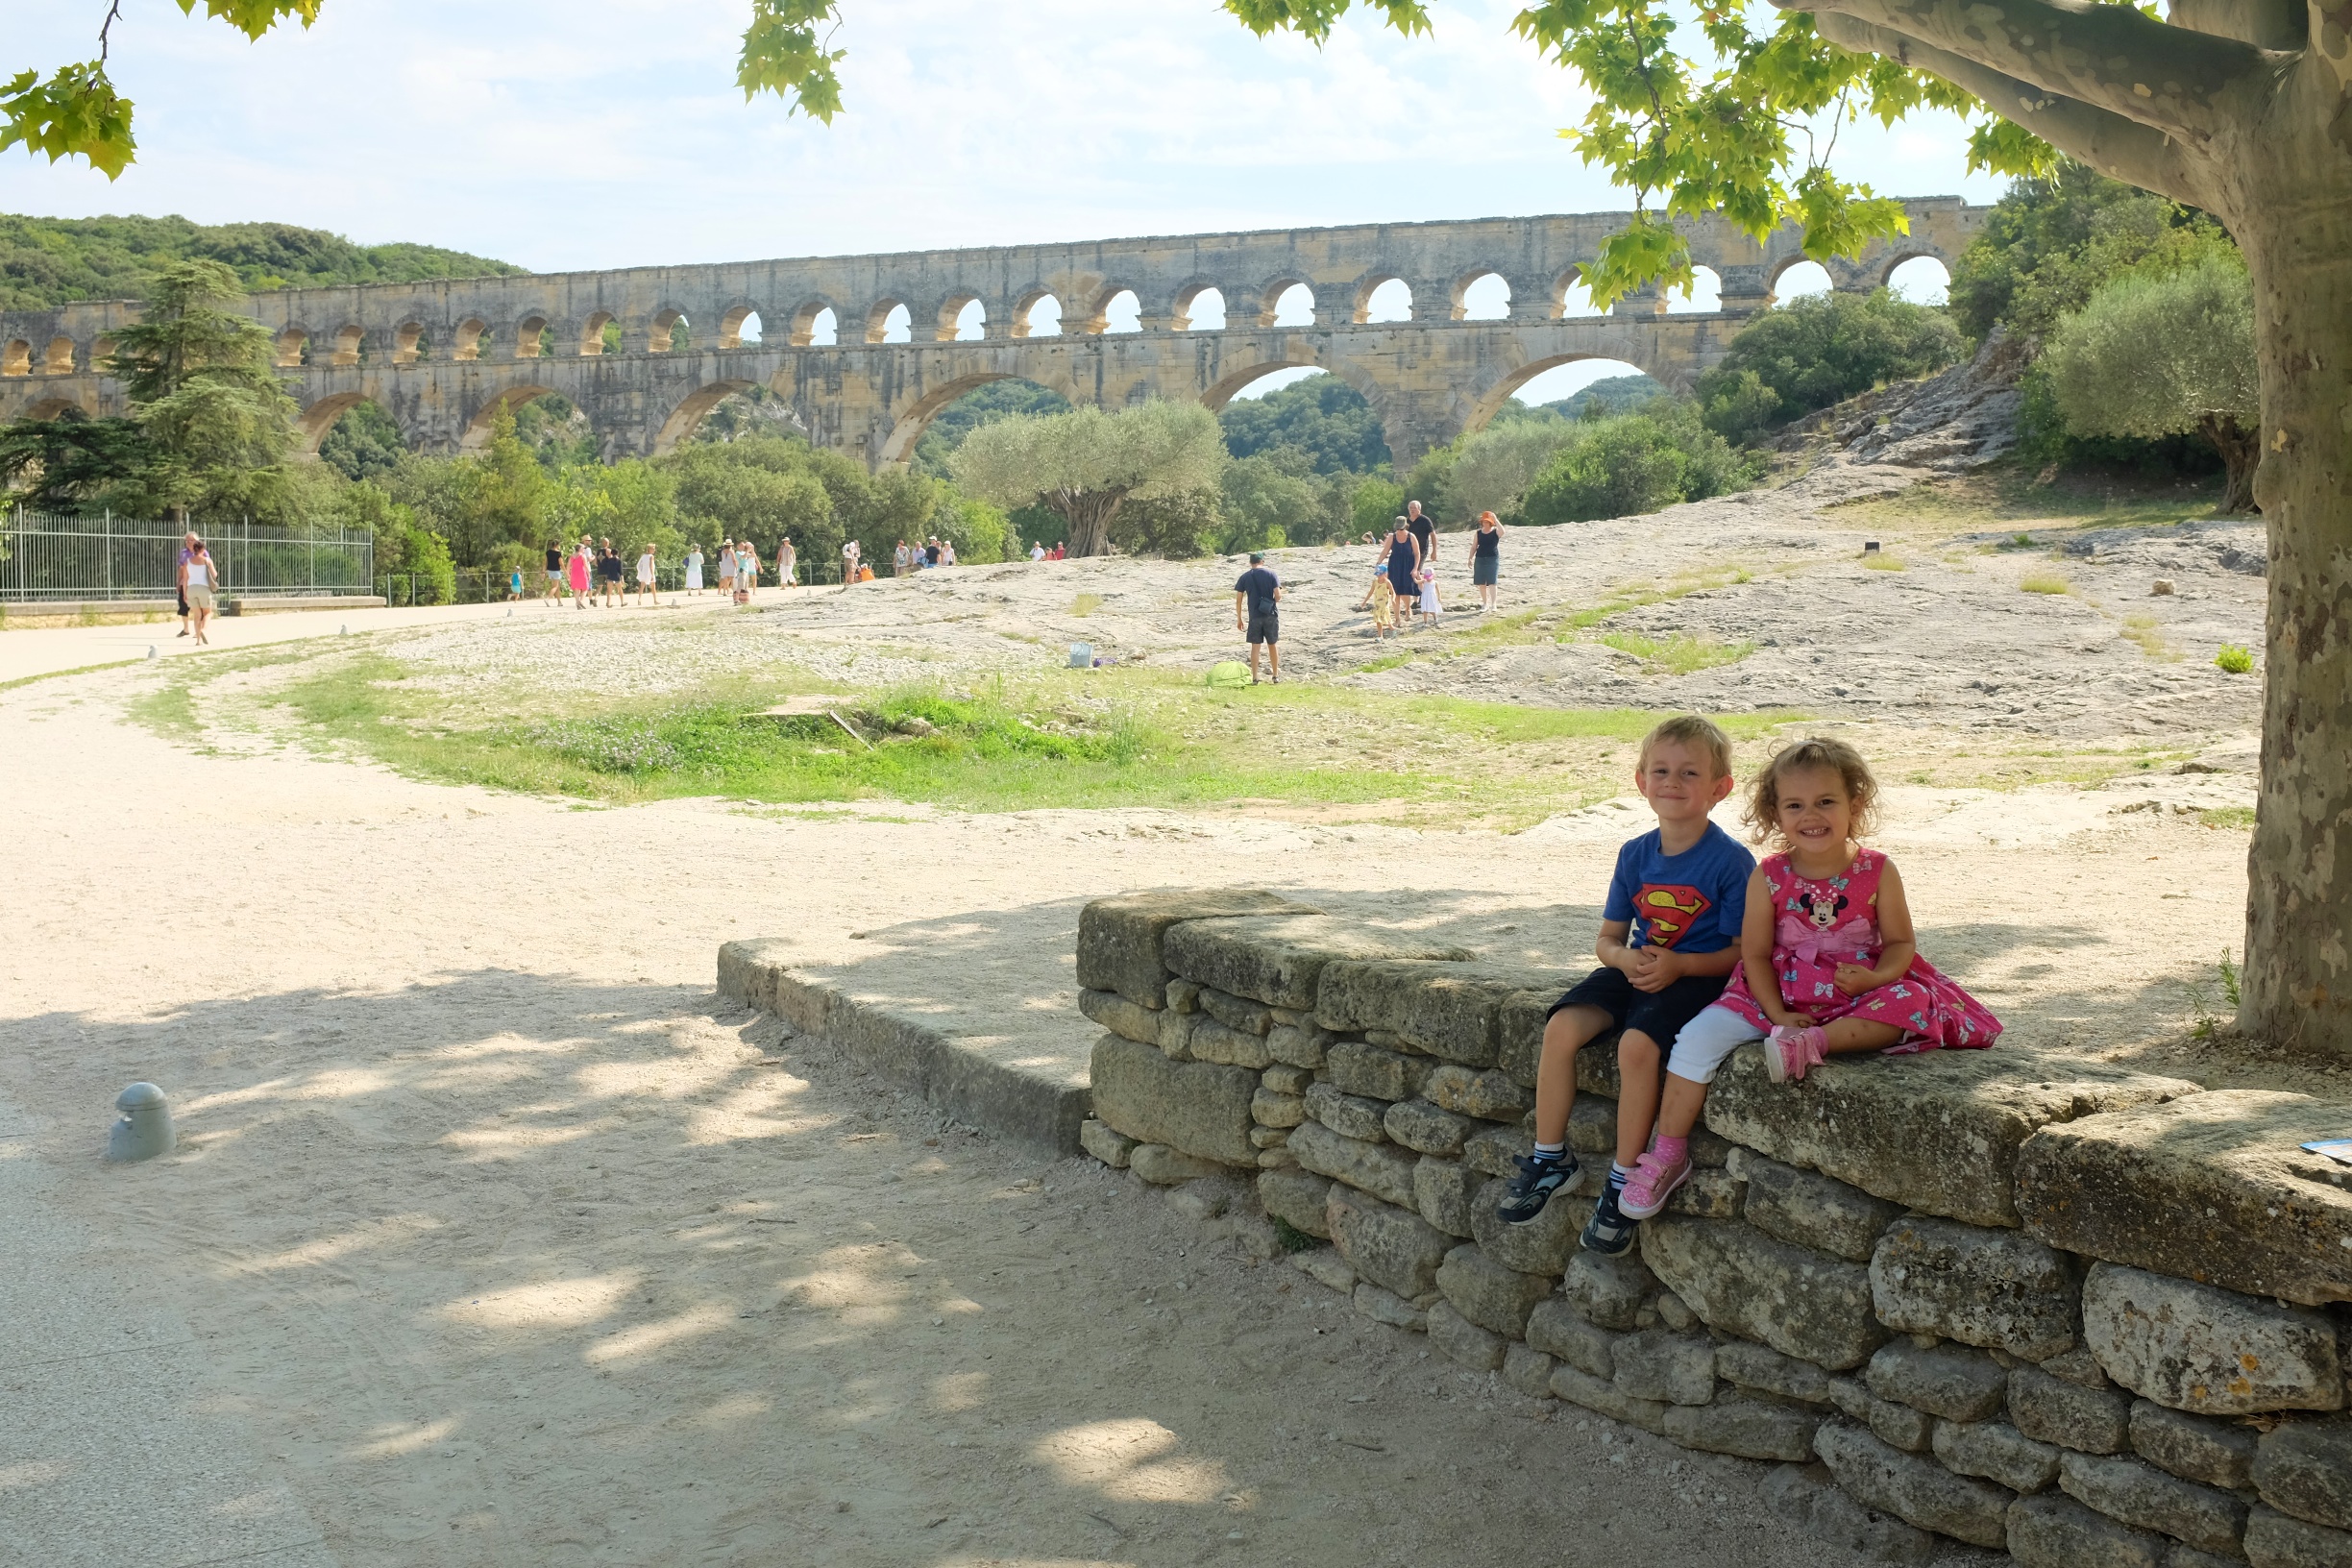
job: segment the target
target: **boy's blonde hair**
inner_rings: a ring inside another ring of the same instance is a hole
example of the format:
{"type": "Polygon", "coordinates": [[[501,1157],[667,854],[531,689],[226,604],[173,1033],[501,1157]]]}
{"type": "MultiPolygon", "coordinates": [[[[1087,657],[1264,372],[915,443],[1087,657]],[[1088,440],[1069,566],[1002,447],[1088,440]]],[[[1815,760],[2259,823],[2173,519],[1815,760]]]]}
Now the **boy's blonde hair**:
{"type": "Polygon", "coordinates": [[[1777,836],[1777,800],[1780,779],[1789,772],[1817,769],[1839,774],[1850,798],[1850,833],[1858,839],[1874,828],[1879,788],[1861,753],[1844,741],[1816,737],[1783,747],[1754,777],[1743,817],[1756,843],[1777,836]]]}
{"type": "Polygon", "coordinates": [[[1651,751],[1661,743],[1678,744],[1705,751],[1713,764],[1713,778],[1720,779],[1731,776],[1732,744],[1727,734],[1715,723],[1703,716],[1688,713],[1665,720],[1653,728],[1643,740],[1637,759],[1637,772],[1645,772],[1651,751]]]}

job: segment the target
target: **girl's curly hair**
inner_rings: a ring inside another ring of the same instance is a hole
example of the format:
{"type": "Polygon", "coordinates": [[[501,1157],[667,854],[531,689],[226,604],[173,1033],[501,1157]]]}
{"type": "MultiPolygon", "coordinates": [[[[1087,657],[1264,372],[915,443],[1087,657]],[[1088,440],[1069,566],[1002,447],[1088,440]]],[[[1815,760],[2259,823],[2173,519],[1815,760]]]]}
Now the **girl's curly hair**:
{"type": "Polygon", "coordinates": [[[1823,770],[1836,772],[1842,779],[1850,802],[1850,832],[1859,839],[1875,826],[1879,788],[1865,760],[1854,747],[1840,740],[1817,737],[1786,746],[1752,779],[1743,818],[1756,843],[1778,836],[1777,812],[1779,782],[1790,771],[1823,770]]]}

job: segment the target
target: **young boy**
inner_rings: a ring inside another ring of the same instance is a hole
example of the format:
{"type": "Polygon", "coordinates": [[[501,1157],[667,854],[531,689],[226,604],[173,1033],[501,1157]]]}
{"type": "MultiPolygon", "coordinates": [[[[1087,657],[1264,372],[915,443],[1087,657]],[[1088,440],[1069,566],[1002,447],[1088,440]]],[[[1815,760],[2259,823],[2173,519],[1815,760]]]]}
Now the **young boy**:
{"type": "Polygon", "coordinates": [[[1623,1187],[1650,1139],[1660,1096],[1660,1065],[1682,1026],[1720,996],[1735,965],[1752,854],[1709,821],[1708,812],[1731,791],[1730,743],[1720,727],[1702,716],[1684,715],[1662,722],[1643,740],[1635,780],[1659,825],[1621,847],[1595,950],[1603,965],[1560,998],[1548,1017],[1538,1069],[1534,1154],[1521,1159],[1500,1216],[1512,1224],[1534,1220],[1552,1195],[1575,1181],[1580,1167],[1564,1146],[1576,1090],[1576,1053],[1604,1031],[1622,1027],[1616,1054],[1621,1079],[1614,1163],[1580,1243],[1588,1251],[1616,1256],[1630,1246],[1638,1218],[1620,1208],[1623,1187]]]}

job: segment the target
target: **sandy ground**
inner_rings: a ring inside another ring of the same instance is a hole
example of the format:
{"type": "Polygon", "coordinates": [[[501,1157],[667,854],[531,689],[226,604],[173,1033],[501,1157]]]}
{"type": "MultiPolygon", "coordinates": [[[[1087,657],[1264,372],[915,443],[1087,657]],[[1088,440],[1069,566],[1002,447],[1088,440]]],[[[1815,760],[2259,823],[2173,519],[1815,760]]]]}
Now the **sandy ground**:
{"type": "MultiPolygon", "coordinates": [[[[1098,1165],[1037,1161],[942,1123],[811,1042],[717,1005],[710,979],[721,941],[791,936],[812,962],[886,966],[947,1006],[1067,1022],[1069,938],[1084,898],[1135,887],[1261,882],[1388,924],[1447,932],[1510,963],[1580,967],[1615,844],[1645,823],[1623,800],[1561,816],[1512,839],[1136,811],[971,816],[903,805],[823,818],[689,800],[611,810],[429,785],[288,748],[175,745],[123,717],[168,674],[135,665],[0,690],[0,772],[19,843],[0,937],[0,1539],[29,1562],[1165,1564],[1415,1565],[1463,1555],[1543,1563],[1841,1561],[1753,1507],[1754,1467],[1687,1454],[1458,1371],[1280,1263],[1258,1264],[1098,1165]],[[139,1077],[164,1085],[183,1118],[179,1153],[131,1169],[98,1163],[113,1093],[139,1077]]],[[[2217,953],[2241,940],[2244,838],[2181,813],[2249,800],[2245,683],[2144,655],[2091,593],[2028,599],[2003,554],[1956,551],[1950,577],[1870,573],[1784,520],[1771,548],[1823,557],[1679,603],[1740,627],[1797,619],[1779,595],[1816,571],[1888,599],[1825,648],[1783,641],[1692,681],[1737,676],[1833,698],[1810,652],[1967,631],[1969,660],[2041,684],[2023,711],[1945,671],[1937,723],[2081,734],[2119,713],[2221,770],[2010,794],[1899,786],[1884,843],[1902,860],[1929,955],[1997,1007],[2020,1054],[2095,1053],[2226,1082],[2249,1069],[2181,1031],[2217,953]]],[[[857,682],[1041,657],[1073,626],[1121,654],[1199,663],[1220,653],[1219,563],[966,571],[752,617],[455,612],[403,638],[458,678],[500,647],[580,674],[753,649],[857,682]]],[[[2074,570],[2116,588],[2161,569],[2179,579],[2169,637],[2241,641],[2260,579],[2175,533],[2119,540],[2074,570]]],[[[1727,535],[1695,527],[1639,551],[1533,539],[1510,558],[1566,599],[1725,557],[1727,535]]],[[[1657,700],[1655,676],[1561,665],[1487,683],[1518,700],[1657,700]]],[[[1302,660],[1362,661],[1336,558],[1293,607],[1302,660]]],[[[87,663],[74,630],[0,635],[11,674],[87,663]]],[[[1460,659],[1348,678],[1458,676],[1460,659]]],[[[1589,659],[1587,646],[1545,644],[1514,657],[1589,659]]]]}

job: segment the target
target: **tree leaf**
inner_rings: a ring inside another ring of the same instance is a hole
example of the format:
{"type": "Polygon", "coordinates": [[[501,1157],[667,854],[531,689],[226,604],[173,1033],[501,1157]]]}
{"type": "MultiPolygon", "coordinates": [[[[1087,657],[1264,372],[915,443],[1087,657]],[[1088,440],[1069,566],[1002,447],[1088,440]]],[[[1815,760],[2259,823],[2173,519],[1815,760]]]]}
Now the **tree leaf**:
{"type": "Polygon", "coordinates": [[[818,35],[821,24],[839,23],[838,10],[831,0],[753,0],[753,19],[744,35],[737,80],[748,101],[764,91],[785,99],[790,108],[829,125],[844,105],[837,67],[846,51],[825,51],[818,35]]]}
{"type": "Polygon", "coordinates": [[[32,69],[23,72],[0,88],[0,151],[19,143],[35,156],[46,155],[52,163],[68,157],[83,157],[110,179],[116,179],[136,154],[132,128],[133,104],[115,92],[99,61],[61,67],[44,84],[32,69]]]}

